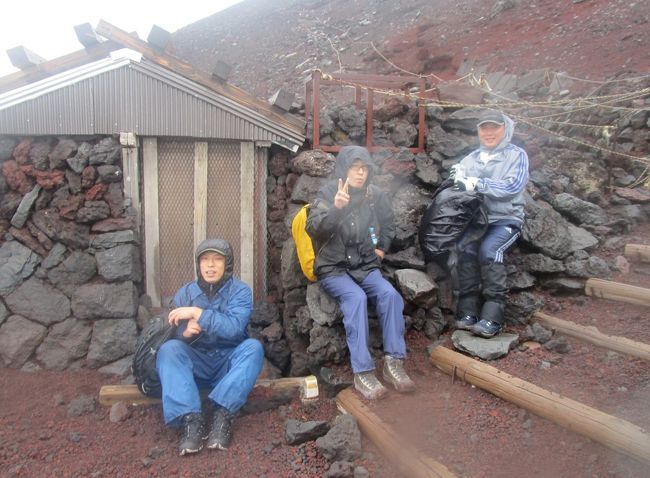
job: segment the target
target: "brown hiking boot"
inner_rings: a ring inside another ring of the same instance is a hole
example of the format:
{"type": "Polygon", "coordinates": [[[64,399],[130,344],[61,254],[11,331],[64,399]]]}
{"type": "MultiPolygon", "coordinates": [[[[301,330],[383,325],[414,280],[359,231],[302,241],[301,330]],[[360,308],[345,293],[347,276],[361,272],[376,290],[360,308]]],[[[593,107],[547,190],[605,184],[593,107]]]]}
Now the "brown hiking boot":
{"type": "Polygon", "coordinates": [[[380,399],[386,396],[388,391],[376,377],[373,370],[354,374],[354,383],[355,389],[361,393],[366,399],[371,400],[380,399]]]}
{"type": "Polygon", "coordinates": [[[384,358],[383,377],[389,383],[399,392],[404,393],[413,392],[416,388],[415,384],[406,373],[403,366],[403,359],[396,358],[386,354],[384,358]]]}

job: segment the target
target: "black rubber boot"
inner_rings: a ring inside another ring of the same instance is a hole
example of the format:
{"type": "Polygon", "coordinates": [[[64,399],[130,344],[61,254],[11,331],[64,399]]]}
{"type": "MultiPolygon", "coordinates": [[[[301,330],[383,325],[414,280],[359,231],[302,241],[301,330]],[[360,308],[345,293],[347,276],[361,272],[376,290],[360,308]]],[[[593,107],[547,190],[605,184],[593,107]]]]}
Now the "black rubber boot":
{"type": "Polygon", "coordinates": [[[232,435],[232,424],[234,417],[229,411],[220,405],[216,405],[214,411],[212,422],[212,427],[208,437],[207,446],[210,449],[217,449],[226,450],[230,443],[232,435]]]}
{"type": "Polygon", "coordinates": [[[458,302],[456,310],[456,317],[460,319],[468,316],[473,317],[478,316],[480,305],[480,297],[479,292],[481,284],[481,274],[476,256],[469,254],[460,254],[456,268],[458,287],[458,302]]]}
{"type": "Polygon", "coordinates": [[[180,455],[182,456],[195,453],[201,450],[203,445],[204,431],[204,422],[202,413],[195,412],[186,414],[182,418],[183,433],[180,444],[180,455]]]}
{"type": "Polygon", "coordinates": [[[508,289],[507,282],[507,272],[505,264],[492,262],[487,264],[481,265],[480,270],[482,285],[482,293],[485,301],[491,301],[505,304],[507,300],[508,289]]]}

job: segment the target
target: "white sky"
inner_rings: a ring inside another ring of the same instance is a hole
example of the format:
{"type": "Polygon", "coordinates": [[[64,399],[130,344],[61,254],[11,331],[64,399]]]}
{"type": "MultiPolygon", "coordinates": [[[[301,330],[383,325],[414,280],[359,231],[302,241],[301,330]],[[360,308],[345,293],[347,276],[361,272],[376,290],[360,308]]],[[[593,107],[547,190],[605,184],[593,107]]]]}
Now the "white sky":
{"type": "Polygon", "coordinates": [[[100,18],[127,32],[136,31],[141,39],[146,40],[154,23],[171,33],[187,25],[242,1],[243,0],[182,0],[178,1],[152,0],[20,0],[4,0],[0,19],[0,77],[18,71],[11,63],[6,53],[8,49],[21,45],[48,60],[82,49],[74,31],[74,25],[89,23],[96,28],[100,18]]]}

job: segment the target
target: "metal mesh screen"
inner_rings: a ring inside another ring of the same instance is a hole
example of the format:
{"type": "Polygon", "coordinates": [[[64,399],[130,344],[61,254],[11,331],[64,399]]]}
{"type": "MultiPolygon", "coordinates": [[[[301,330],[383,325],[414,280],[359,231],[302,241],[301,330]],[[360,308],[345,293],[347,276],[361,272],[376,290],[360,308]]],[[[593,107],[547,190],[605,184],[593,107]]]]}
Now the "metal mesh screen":
{"type": "Polygon", "coordinates": [[[194,143],[190,141],[171,141],[159,140],[158,146],[159,190],[160,269],[161,294],[163,299],[174,295],[181,285],[195,279],[193,231],[194,183],[194,143]]]}
{"type": "Polygon", "coordinates": [[[207,204],[207,224],[206,233],[208,238],[220,237],[229,241],[232,246],[235,260],[234,275],[240,277],[241,266],[240,262],[241,240],[240,217],[241,213],[240,188],[240,144],[229,142],[214,142],[208,144],[208,169],[207,204]]]}

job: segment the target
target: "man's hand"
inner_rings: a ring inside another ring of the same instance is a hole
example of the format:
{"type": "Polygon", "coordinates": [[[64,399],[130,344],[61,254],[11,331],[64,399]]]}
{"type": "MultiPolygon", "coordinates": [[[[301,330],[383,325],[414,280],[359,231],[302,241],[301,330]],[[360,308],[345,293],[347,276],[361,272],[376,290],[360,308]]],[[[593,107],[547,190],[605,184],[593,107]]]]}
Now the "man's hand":
{"type": "Polygon", "coordinates": [[[189,319],[191,320],[188,320],[186,328],[183,332],[183,337],[188,338],[195,336],[201,333],[202,330],[198,323],[198,321],[193,319],[189,319]]]}
{"type": "Polygon", "coordinates": [[[168,320],[169,324],[175,326],[179,325],[180,321],[185,320],[193,320],[197,322],[203,310],[198,307],[180,307],[173,310],[169,313],[168,320]]]}
{"type": "Polygon", "coordinates": [[[339,178],[338,183],[338,190],[335,196],[334,201],[334,205],[337,209],[341,209],[349,204],[350,197],[348,193],[348,179],[343,183],[342,179],[339,178]]]}
{"type": "Polygon", "coordinates": [[[378,256],[383,260],[385,256],[385,252],[383,250],[379,249],[375,249],[375,254],[378,256]]]}
{"type": "Polygon", "coordinates": [[[454,187],[459,190],[474,191],[479,178],[475,177],[460,177],[455,179],[454,187]]]}

